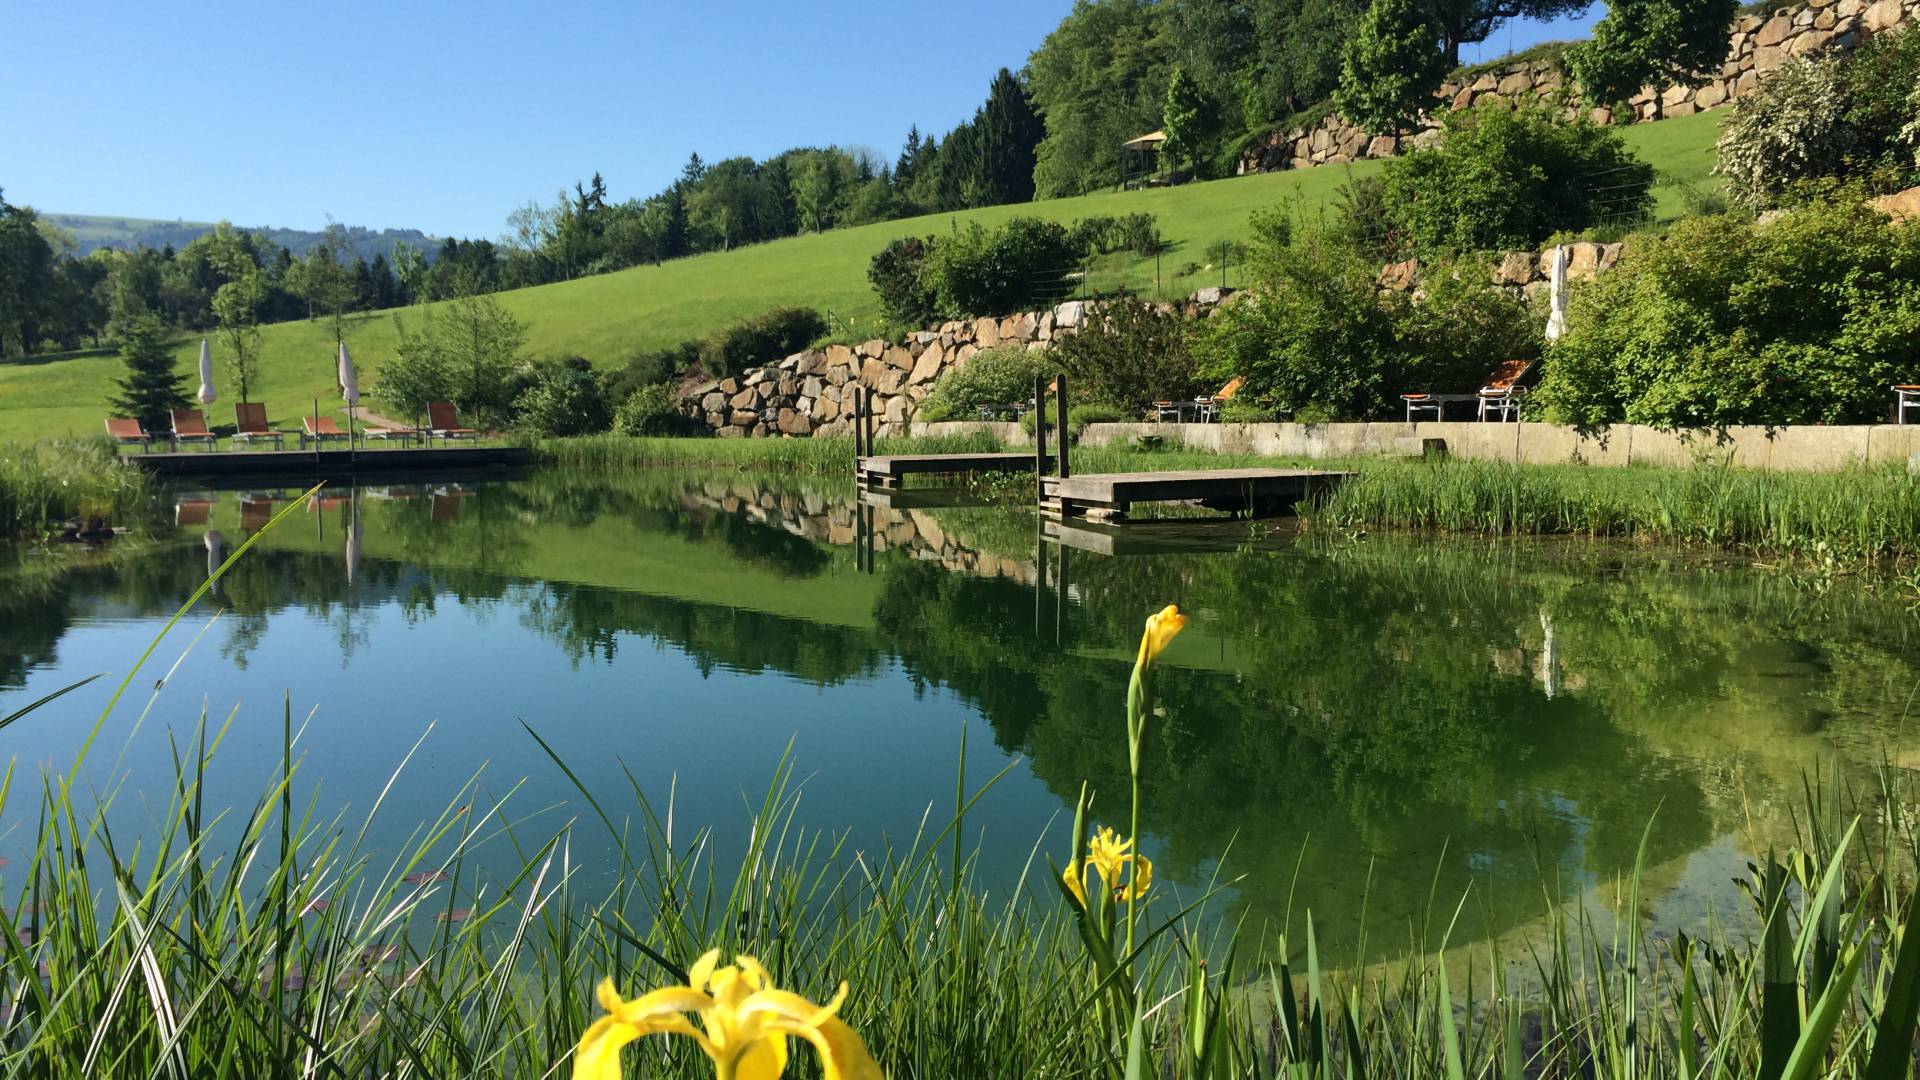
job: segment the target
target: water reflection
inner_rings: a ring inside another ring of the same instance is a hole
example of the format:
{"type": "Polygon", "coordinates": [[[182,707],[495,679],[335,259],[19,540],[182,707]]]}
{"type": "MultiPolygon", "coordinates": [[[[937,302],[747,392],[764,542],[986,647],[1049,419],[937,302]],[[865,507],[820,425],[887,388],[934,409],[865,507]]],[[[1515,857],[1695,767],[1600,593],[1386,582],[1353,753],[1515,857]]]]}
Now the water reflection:
{"type": "MultiPolygon", "coordinates": [[[[0,712],[91,668],[137,629],[168,615],[230,547],[290,512],[221,582],[220,664],[204,673],[209,689],[302,687],[309,702],[345,699],[346,723],[316,735],[315,768],[344,800],[360,796],[380,738],[440,718],[460,732],[444,768],[484,763],[501,787],[530,776],[538,801],[566,802],[570,792],[530,757],[516,721],[527,716],[586,754],[643,761],[637,782],[662,790],[678,775],[726,789],[691,813],[732,814],[752,777],[702,774],[746,767],[710,747],[717,736],[771,759],[795,732],[833,733],[798,750],[825,793],[808,804],[814,824],[900,838],[952,784],[955,703],[991,727],[993,760],[1028,759],[990,812],[984,859],[1010,882],[1036,834],[1087,780],[1116,817],[1127,786],[1120,704],[1142,615],[1177,600],[1196,620],[1163,660],[1162,717],[1149,727],[1148,845],[1166,879],[1193,889],[1219,868],[1247,878],[1232,902],[1251,927],[1277,918],[1292,883],[1334,948],[1359,936],[1403,944],[1434,896],[1474,890],[1472,935],[1499,934],[1537,918],[1545,892],[1567,896],[1628,872],[1654,809],[1646,852],[1660,917],[1677,923],[1737,905],[1720,863],[1784,835],[1803,773],[1830,760],[1855,771],[1913,751],[1897,720],[1912,689],[1914,616],[1860,587],[1805,593],[1788,578],[1710,560],[1677,560],[1604,548],[1316,537],[1233,526],[1157,532],[1049,530],[1024,513],[924,499],[857,503],[833,487],[661,474],[608,483],[547,476],[509,483],[368,488],[309,498],[290,490],[182,494],[175,539],[76,559],[17,555],[0,599],[0,712]],[[310,632],[284,651],[267,644],[283,625],[310,632]],[[351,679],[306,676],[351,665],[370,669],[351,679]]],[[[59,759],[55,734],[12,750],[59,759]]]]}

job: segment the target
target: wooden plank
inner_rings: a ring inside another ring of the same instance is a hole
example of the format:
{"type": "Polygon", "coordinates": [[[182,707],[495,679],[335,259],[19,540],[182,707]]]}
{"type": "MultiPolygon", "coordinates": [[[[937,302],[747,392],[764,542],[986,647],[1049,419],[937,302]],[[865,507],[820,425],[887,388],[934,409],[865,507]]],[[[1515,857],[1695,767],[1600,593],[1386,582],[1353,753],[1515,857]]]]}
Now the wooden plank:
{"type": "Polygon", "coordinates": [[[868,457],[861,460],[860,467],[865,474],[876,477],[934,473],[1008,472],[1031,471],[1035,459],[1032,455],[1021,453],[980,453],[971,454],[892,455],[868,457]]]}
{"type": "Polygon", "coordinates": [[[1251,495],[1259,499],[1303,495],[1320,483],[1336,483],[1347,474],[1320,470],[1229,469],[1129,474],[1098,474],[1048,479],[1042,488],[1047,498],[1069,502],[1123,507],[1133,502],[1205,499],[1251,495]]]}
{"type": "Polygon", "coordinates": [[[121,459],[127,464],[164,477],[334,477],[382,473],[418,473],[477,468],[523,467],[532,464],[532,452],[524,446],[335,450],[315,450],[198,452],[126,455],[121,459]]]}

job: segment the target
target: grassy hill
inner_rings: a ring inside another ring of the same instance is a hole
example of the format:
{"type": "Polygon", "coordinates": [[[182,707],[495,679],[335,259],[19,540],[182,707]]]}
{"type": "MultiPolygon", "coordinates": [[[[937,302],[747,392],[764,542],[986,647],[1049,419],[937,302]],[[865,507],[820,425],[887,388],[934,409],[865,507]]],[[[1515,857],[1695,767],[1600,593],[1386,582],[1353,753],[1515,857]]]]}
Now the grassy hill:
{"type": "MultiPolygon", "coordinates": [[[[1156,260],[1114,255],[1092,269],[1096,289],[1125,284],[1147,294],[1182,295],[1222,279],[1217,257],[1220,242],[1240,238],[1252,210],[1292,202],[1308,212],[1331,201],[1350,169],[1332,166],[1143,191],[1110,193],[889,222],[799,237],[568,282],[499,294],[502,302],[529,327],[529,351],[536,355],[579,354],[605,367],[633,352],[694,337],[724,323],[788,303],[814,306],[829,314],[838,336],[859,338],[879,333],[883,324],[865,275],[871,255],[896,236],[942,232],[976,221],[990,225],[1020,214],[1069,221],[1095,214],[1154,213],[1170,249],[1156,260]]],[[[121,366],[112,351],[100,350],[0,364],[0,439],[98,433],[121,366]]],[[[316,399],[324,410],[337,407],[331,337],[321,326],[302,322],[265,327],[261,379],[254,399],[265,401],[276,424],[305,413],[316,399]]],[[[1676,217],[1685,207],[1684,187],[1708,187],[1720,114],[1708,113],[1627,128],[1625,138],[1663,174],[1658,215],[1676,217]]],[[[396,339],[392,312],[365,318],[348,340],[367,390],[396,339]]],[[[179,342],[180,369],[192,371],[198,335],[179,342]]],[[[217,376],[223,395],[216,419],[231,422],[231,388],[217,376]]],[[[1357,176],[1378,170],[1379,161],[1351,166],[1357,176]]],[[[1239,284],[1239,267],[1227,266],[1227,281],[1239,284]]]]}

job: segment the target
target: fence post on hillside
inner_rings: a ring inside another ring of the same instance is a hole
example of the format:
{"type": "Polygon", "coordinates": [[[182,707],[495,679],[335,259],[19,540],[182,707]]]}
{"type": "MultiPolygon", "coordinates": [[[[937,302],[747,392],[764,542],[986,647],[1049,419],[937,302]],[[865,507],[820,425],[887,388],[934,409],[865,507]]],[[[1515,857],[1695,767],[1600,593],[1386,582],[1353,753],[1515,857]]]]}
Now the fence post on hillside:
{"type": "Polygon", "coordinates": [[[1034,379],[1032,413],[1035,423],[1035,446],[1036,502],[1040,501],[1044,494],[1044,489],[1046,446],[1045,377],[1037,374],[1034,379]]]}
{"type": "Polygon", "coordinates": [[[1057,476],[1063,479],[1070,477],[1069,458],[1069,445],[1067,375],[1063,372],[1057,375],[1054,384],[1056,396],[1057,432],[1058,449],[1057,454],[1057,476]]]}

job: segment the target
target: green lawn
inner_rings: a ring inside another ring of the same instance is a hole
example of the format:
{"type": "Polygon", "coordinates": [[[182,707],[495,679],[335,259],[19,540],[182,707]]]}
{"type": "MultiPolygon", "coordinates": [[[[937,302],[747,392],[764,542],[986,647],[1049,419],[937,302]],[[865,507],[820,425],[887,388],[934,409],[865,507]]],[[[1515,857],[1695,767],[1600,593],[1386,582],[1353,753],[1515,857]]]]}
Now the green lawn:
{"type": "MultiPolygon", "coordinates": [[[[943,232],[972,221],[991,225],[1022,213],[1066,222],[1094,214],[1154,213],[1170,249],[1157,260],[1110,256],[1092,270],[1095,289],[1124,284],[1151,295],[1179,296],[1222,279],[1216,256],[1220,241],[1239,239],[1251,211],[1292,201],[1309,210],[1330,201],[1350,171],[1359,176],[1379,169],[1377,161],[1192,184],[1176,188],[1096,195],[891,222],[806,236],[574,281],[503,293],[500,299],[529,326],[529,351],[537,355],[580,354],[603,366],[616,364],[631,352],[694,337],[727,322],[781,305],[806,304],[828,312],[840,337],[865,337],[881,332],[882,322],[864,273],[871,255],[895,236],[943,232]],[[1182,276],[1189,263],[1202,269],[1182,276]]],[[[0,440],[98,433],[121,365],[111,351],[92,351],[0,365],[0,440]]],[[[266,327],[260,383],[251,397],[267,402],[274,423],[284,425],[319,402],[322,409],[337,408],[331,337],[321,325],[302,322],[266,327]]],[[[1703,188],[1709,182],[1718,112],[1628,127],[1626,139],[1666,176],[1703,188]]],[[[367,389],[396,340],[392,312],[365,319],[349,339],[367,389]]],[[[1668,182],[1660,188],[1658,214],[1667,219],[1685,211],[1681,188],[1668,182]]],[[[231,386],[216,372],[223,397],[213,421],[231,423],[231,386]]],[[[193,370],[198,336],[180,341],[180,369],[193,370]]],[[[1239,267],[1227,266],[1227,282],[1239,284],[1239,267]]]]}

